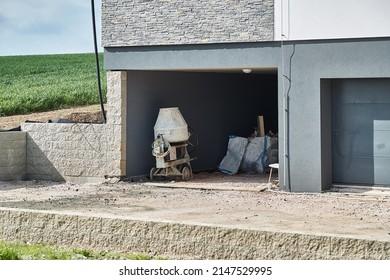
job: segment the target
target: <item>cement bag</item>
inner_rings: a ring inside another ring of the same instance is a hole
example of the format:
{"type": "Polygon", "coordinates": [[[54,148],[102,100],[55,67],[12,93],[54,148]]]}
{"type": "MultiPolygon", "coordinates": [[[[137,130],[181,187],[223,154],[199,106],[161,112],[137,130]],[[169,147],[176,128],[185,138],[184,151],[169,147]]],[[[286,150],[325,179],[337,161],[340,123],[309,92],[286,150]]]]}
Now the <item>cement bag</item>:
{"type": "Polygon", "coordinates": [[[225,156],[221,162],[218,168],[219,171],[223,173],[232,174],[236,174],[238,171],[245,151],[245,147],[246,147],[248,142],[247,138],[240,137],[234,136],[229,136],[229,140],[228,145],[227,152],[225,156]]]}
{"type": "Polygon", "coordinates": [[[271,142],[269,141],[269,137],[256,137],[250,139],[245,151],[239,170],[244,172],[251,173],[263,173],[266,166],[267,160],[267,152],[271,146],[271,142]]]}
{"type": "Polygon", "coordinates": [[[273,149],[278,149],[278,138],[276,137],[268,137],[268,139],[270,143],[270,148],[273,149]]]}
{"type": "Polygon", "coordinates": [[[267,167],[271,164],[280,162],[277,160],[279,160],[278,149],[276,149],[270,148],[272,149],[268,149],[266,153],[266,157],[267,159],[265,163],[265,167],[267,167]]]}

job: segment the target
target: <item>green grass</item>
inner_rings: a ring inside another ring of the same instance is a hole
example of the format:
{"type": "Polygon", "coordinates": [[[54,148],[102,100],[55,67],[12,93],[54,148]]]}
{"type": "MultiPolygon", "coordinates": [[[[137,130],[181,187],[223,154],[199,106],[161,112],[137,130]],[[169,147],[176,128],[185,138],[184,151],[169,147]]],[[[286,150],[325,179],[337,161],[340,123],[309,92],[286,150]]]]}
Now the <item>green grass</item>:
{"type": "Polygon", "coordinates": [[[0,260],[141,260],[164,259],[162,258],[156,258],[145,254],[101,251],[97,251],[86,249],[67,249],[44,245],[31,245],[13,242],[1,241],[0,239],[0,260]]]}
{"type": "MultiPolygon", "coordinates": [[[[92,53],[88,54],[37,55],[29,56],[6,56],[0,57],[0,116],[23,114],[34,112],[47,111],[83,105],[98,104],[99,100],[96,73],[95,55],[92,53]]],[[[103,67],[103,54],[99,54],[99,58],[101,71],[103,95],[105,101],[106,91],[106,77],[103,67]]]]}

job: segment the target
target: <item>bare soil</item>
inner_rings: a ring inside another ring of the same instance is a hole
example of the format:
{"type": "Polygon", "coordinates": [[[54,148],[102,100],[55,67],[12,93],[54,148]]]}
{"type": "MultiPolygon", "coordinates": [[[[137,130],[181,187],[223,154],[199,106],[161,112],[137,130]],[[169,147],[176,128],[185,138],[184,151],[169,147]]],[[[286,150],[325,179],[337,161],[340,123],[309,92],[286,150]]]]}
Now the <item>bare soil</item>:
{"type": "Polygon", "coordinates": [[[42,122],[47,122],[54,119],[63,118],[79,122],[97,122],[102,120],[101,113],[100,105],[91,105],[89,106],[84,106],[58,110],[46,112],[35,113],[23,115],[17,115],[4,117],[0,117],[0,130],[11,129],[20,126],[20,124],[27,121],[42,122]]]}

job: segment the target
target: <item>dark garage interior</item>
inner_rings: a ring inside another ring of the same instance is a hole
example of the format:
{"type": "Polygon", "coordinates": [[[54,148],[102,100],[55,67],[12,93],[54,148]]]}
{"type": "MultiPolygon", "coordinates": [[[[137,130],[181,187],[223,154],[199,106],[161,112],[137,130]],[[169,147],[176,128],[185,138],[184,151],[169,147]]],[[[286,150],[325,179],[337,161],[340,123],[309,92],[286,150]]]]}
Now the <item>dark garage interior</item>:
{"type": "Polygon", "coordinates": [[[246,74],[239,70],[226,72],[221,71],[217,72],[151,71],[128,71],[127,122],[127,163],[126,172],[128,177],[148,174],[150,170],[155,164],[155,159],[151,153],[151,144],[154,140],[153,128],[160,108],[173,107],[178,107],[187,123],[193,130],[195,134],[189,141],[194,143],[197,137],[198,145],[191,155],[197,159],[191,162],[194,171],[211,169],[216,168],[226,153],[229,134],[244,137],[250,137],[257,125],[257,116],[264,115],[265,131],[278,132],[278,103],[277,70],[271,70],[246,74]]]}

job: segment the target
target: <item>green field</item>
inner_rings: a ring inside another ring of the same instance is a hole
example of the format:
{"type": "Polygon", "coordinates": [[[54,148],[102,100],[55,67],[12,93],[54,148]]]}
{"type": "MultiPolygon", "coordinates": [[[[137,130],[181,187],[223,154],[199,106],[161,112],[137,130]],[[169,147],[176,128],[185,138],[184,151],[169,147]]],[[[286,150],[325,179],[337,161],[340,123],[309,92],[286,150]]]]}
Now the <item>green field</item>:
{"type": "MultiPolygon", "coordinates": [[[[0,116],[20,114],[25,114],[33,112],[39,112],[72,107],[82,105],[99,104],[99,98],[96,74],[95,54],[92,53],[88,54],[37,55],[29,56],[6,56],[0,57],[0,116]]],[[[103,54],[99,54],[99,58],[101,70],[103,97],[105,102],[106,94],[106,77],[103,67],[103,54]]]]}
{"type": "Polygon", "coordinates": [[[49,246],[40,244],[36,245],[30,245],[21,243],[4,241],[5,240],[0,240],[0,261],[3,260],[87,260],[85,259],[94,260],[153,260],[151,259],[160,260],[166,259],[159,257],[153,257],[147,254],[103,251],[98,251],[86,249],[70,249],[60,248],[53,246],[49,246]]]}

